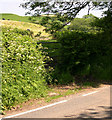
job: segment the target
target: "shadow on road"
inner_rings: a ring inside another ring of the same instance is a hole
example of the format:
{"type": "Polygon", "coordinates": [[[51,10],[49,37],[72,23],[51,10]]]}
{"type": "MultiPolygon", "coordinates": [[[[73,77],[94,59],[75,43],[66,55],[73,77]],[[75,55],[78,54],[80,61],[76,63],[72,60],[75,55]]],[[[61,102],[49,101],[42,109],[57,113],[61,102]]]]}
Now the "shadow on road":
{"type": "Polygon", "coordinates": [[[72,120],[76,120],[74,119],[79,120],[92,120],[90,119],[95,120],[99,119],[104,120],[102,119],[111,120],[112,118],[112,107],[106,106],[99,106],[95,109],[86,109],[85,111],[78,115],[72,115],[74,114],[67,116],[63,116],[66,118],[75,118],[72,120]]]}
{"type": "Polygon", "coordinates": [[[99,79],[94,78],[96,77],[88,76],[77,76],[79,75],[75,76],[75,84],[79,86],[83,86],[81,87],[86,86],[88,86],[96,88],[100,87],[101,84],[108,85],[112,85],[112,80],[108,79],[109,80],[99,79]]]}

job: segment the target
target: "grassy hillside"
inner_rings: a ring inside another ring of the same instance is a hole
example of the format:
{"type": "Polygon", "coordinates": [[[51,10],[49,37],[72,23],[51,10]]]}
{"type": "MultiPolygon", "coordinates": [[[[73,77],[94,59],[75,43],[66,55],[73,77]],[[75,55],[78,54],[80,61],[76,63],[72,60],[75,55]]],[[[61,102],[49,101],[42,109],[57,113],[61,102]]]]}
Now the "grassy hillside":
{"type": "Polygon", "coordinates": [[[8,19],[12,20],[17,21],[30,22],[29,17],[30,16],[20,16],[15,14],[11,14],[3,13],[4,14],[0,14],[1,17],[2,15],[2,19],[5,18],[5,20],[9,20],[8,19]]]}
{"type": "Polygon", "coordinates": [[[45,28],[43,26],[36,24],[25,22],[15,21],[9,20],[11,21],[7,20],[0,20],[1,24],[0,27],[1,25],[4,26],[15,28],[18,28],[24,30],[30,29],[30,30],[34,32],[34,35],[38,34],[38,32],[41,32],[41,36],[39,37],[48,38],[49,36],[49,34],[44,31],[45,28]]]}
{"type": "Polygon", "coordinates": [[[27,22],[31,22],[36,21],[38,23],[42,17],[43,16],[38,17],[24,16],[20,16],[15,14],[3,13],[4,14],[0,14],[1,18],[0,19],[10,20],[17,21],[27,22]]]}

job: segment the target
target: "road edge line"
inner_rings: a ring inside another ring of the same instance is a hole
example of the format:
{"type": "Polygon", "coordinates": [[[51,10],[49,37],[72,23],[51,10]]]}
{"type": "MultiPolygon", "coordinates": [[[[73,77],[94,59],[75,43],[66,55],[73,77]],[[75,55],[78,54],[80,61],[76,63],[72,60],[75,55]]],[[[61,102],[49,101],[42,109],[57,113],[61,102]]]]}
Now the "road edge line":
{"type": "Polygon", "coordinates": [[[82,95],[83,96],[87,96],[95,93],[99,91],[95,91],[93,92],[82,95]]]}
{"type": "MultiPolygon", "coordinates": [[[[18,116],[29,113],[33,112],[46,108],[56,105],[62,103],[67,102],[69,100],[65,100],[61,101],[51,104],[41,107],[34,109],[24,112],[17,114],[9,116],[7,116],[3,118],[2,119],[2,120],[8,118],[10,118],[18,116]]],[[[0,118],[0,120],[1,120],[1,119],[0,118]]]]}

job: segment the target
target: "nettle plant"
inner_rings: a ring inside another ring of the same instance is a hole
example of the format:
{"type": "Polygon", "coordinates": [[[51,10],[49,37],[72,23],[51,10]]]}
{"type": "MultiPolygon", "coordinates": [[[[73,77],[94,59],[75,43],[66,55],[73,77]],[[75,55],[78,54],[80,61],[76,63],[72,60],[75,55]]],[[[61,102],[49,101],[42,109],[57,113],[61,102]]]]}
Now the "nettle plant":
{"type": "Polygon", "coordinates": [[[2,42],[2,97],[3,105],[4,109],[9,109],[16,104],[27,100],[31,98],[37,98],[42,97],[46,95],[46,79],[48,79],[50,80],[49,72],[45,70],[45,61],[49,59],[40,49],[42,49],[42,45],[41,44],[37,46],[36,41],[27,35],[23,35],[19,33],[21,32],[13,32],[15,31],[11,28],[7,28],[3,27],[2,42]]]}

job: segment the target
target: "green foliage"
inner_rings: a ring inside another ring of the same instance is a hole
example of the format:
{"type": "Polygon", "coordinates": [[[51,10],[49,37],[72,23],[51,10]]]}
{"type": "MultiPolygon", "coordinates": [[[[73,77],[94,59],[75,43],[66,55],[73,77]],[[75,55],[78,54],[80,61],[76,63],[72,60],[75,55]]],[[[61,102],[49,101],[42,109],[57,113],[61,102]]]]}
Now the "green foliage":
{"type": "Polygon", "coordinates": [[[62,57],[61,55],[62,59],[62,63],[61,64],[63,65],[60,67],[66,69],[64,70],[68,69],[66,70],[70,69],[69,70],[71,69],[72,72],[77,71],[77,69],[81,69],[82,68],[81,65],[82,67],[82,62],[86,64],[87,58],[88,60],[89,51],[87,51],[87,45],[86,45],[88,41],[88,37],[89,38],[87,33],[82,32],[70,31],[62,31],[64,32],[60,32],[58,35],[58,39],[61,44],[61,48],[60,50],[62,57]],[[72,71],[73,68],[72,68],[75,64],[75,69],[72,71]]]}
{"type": "Polygon", "coordinates": [[[45,96],[46,94],[47,87],[46,86],[46,80],[48,79],[50,80],[49,72],[47,72],[44,66],[47,59],[46,56],[40,49],[42,49],[42,47],[40,43],[36,48],[36,41],[27,35],[26,31],[24,32],[18,29],[15,29],[3,27],[2,44],[2,100],[4,109],[9,109],[16,104],[22,102],[32,98],[37,98],[45,96]]]}
{"type": "MultiPolygon", "coordinates": [[[[66,2],[50,1],[46,1],[42,2],[27,0],[29,1],[25,1],[27,2],[21,4],[22,7],[29,10],[28,11],[26,14],[29,14],[34,16],[38,16],[42,14],[47,15],[51,14],[54,15],[55,15],[56,20],[51,21],[50,25],[51,24],[50,28],[48,25],[49,30],[48,28],[48,32],[49,31],[51,30],[51,34],[52,33],[60,29],[64,28],[64,26],[65,26],[73,20],[80,11],[84,8],[88,6],[88,14],[90,10],[90,9],[94,9],[96,6],[99,10],[101,8],[103,9],[107,7],[109,8],[111,4],[111,2],[94,2],[90,1],[74,2],[70,2],[64,1],[66,2]]],[[[48,22],[49,25],[49,17],[48,17],[42,20],[44,24],[45,23],[48,22]]],[[[89,16],[92,17],[94,16],[89,16]]]]}
{"type": "Polygon", "coordinates": [[[49,33],[53,34],[57,31],[61,29],[63,25],[63,22],[62,22],[55,17],[51,17],[47,16],[45,17],[43,17],[40,22],[40,24],[46,27],[45,31],[47,32],[51,32],[49,33]]]}
{"type": "Polygon", "coordinates": [[[102,32],[96,34],[79,31],[61,31],[63,32],[58,32],[58,40],[61,44],[60,52],[61,54],[61,61],[59,65],[59,69],[61,69],[61,71],[67,71],[71,73],[73,75],[88,76],[92,76],[98,79],[106,79],[110,80],[110,69],[112,69],[110,61],[110,57],[112,53],[112,44],[111,40],[112,36],[109,35],[109,36],[106,35],[102,32]]]}
{"type": "Polygon", "coordinates": [[[57,65],[54,70],[52,74],[52,79],[53,77],[52,84],[53,84],[67,85],[68,84],[71,82],[73,82],[73,77],[70,73],[70,72],[66,70],[66,71],[62,69],[62,68],[57,65]]]}
{"type": "Polygon", "coordinates": [[[65,72],[62,72],[60,71],[61,74],[59,75],[58,73],[58,78],[57,78],[58,80],[58,84],[66,85],[72,82],[73,82],[73,77],[68,70],[68,72],[63,71],[65,72]]]}
{"type": "Polygon", "coordinates": [[[47,1],[41,2],[41,3],[37,1],[38,2],[28,0],[28,1],[20,5],[24,8],[27,9],[31,8],[30,9],[30,11],[29,11],[25,14],[30,14],[34,16],[40,16],[42,14],[49,15],[41,21],[41,24],[47,25],[47,27],[46,31],[48,31],[52,34],[61,29],[69,23],[74,19],[81,9],[85,8],[90,2],[88,2],[84,1],[79,3],[80,2],[65,2],[47,1]],[[50,19],[49,14],[53,15],[56,17],[51,17],[50,19]]]}
{"type": "Polygon", "coordinates": [[[88,18],[94,19],[97,18],[97,17],[91,14],[87,15],[85,15],[82,17],[87,19],[88,18]]]}
{"type": "MultiPolygon", "coordinates": [[[[23,35],[27,35],[31,37],[33,37],[32,34],[33,36],[33,31],[29,30],[30,29],[24,30],[15,28],[12,30],[11,31],[12,32],[23,35]]],[[[10,31],[10,29],[8,30],[10,31]]],[[[3,29],[3,31],[4,31],[4,30],[3,29]]]]}
{"type": "Polygon", "coordinates": [[[93,20],[92,26],[100,27],[98,28],[104,31],[105,32],[106,32],[107,35],[107,31],[110,35],[112,31],[112,12],[108,10],[109,11],[103,12],[105,13],[105,17],[98,19],[97,18],[94,22],[93,20]]]}
{"type": "Polygon", "coordinates": [[[28,18],[29,22],[37,24],[39,24],[42,18],[43,20],[44,16],[31,16],[28,18]]]}
{"type": "MultiPolygon", "coordinates": [[[[98,59],[99,63],[101,66],[99,70],[99,71],[96,72],[94,69],[96,75],[101,79],[104,79],[111,80],[112,78],[111,72],[112,70],[112,61],[111,63],[112,55],[112,33],[111,35],[112,31],[112,8],[111,10],[112,6],[112,3],[111,3],[108,8],[108,10],[104,12],[105,16],[105,17],[98,19],[95,20],[92,25],[98,27],[103,31],[102,34],[98,35],[100,34],[97,35],[99,36],[98,39],[100,39],[100,48],[102,52],[101,51],[102,56],[101,59],[98,59]],[[102,63],[103,60],[103,65],[102,63]],[[105,54],[104,52],[105,50],[105,54]]],[[[110,82],[112,81],[108,81],[110,82]]]]}
{"type": "Polygon", "coordinates": [[[99,19],[95,17],[93,18],[89,17],[91,18],[76,18],[72,21],[70,25],[66,27],[66,29],[73,30],[77,30],[87,32],[92,32],[90,33],[95,32],[99,31],[97,30],[98,28],[94,26],[93,28],[91,25],[91,24],[94,20],[99,19]]]}
{"type": "Polygon", "coordinates": [[[0,31],[0,113],[1,115],[2,103],[2,84],[1,86],[2,80],[2,64],[1,60],[2,56],[2,41],[1,37],[2,33],[1,32],[1,28],[0,31]]]}
{"type": "Polygon", "coordinates": [[[64,22],[66,20],[70,20],[74,18],[75,18],[75,17],[80,10],[86,7],[89,3],[90,2],[85,2],[85,1],[80,3],[76,2],[67,2],[66,0],[66,2],[46,1],[42,2],[34,1],[27,0],[29,1],[25,1],[27,2],[21,4],[22,7],[29,10],[28,11],[26,14],[34,14],[32,15],[36,16],[40,15],[44,13],[44,14],[49,15],[49,13],[57,16],[57,18],[64,22]],[[30,7],[30,11],[29,9],[30,7]]]}

